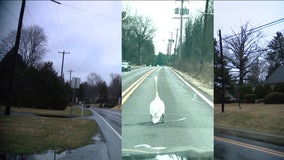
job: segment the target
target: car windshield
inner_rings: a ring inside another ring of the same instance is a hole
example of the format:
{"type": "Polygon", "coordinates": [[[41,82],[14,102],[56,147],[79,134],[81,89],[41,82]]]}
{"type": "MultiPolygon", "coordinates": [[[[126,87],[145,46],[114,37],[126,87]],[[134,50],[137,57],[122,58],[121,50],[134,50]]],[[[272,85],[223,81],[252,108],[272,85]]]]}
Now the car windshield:
{"type": "Polygon", "coordinates": [[[163,160],[182,159],[186,159],[184,160],[191,159],[202,159],[211,160],[213,157],[213,153],[211,149],[207,150],[205,149],[201,150],[196,148],[192,148],[187,150],[181,149],[180,151],[174,150],[176,151],[169,151],[163,152],[165,151],[159,150],[146,152],[137,152],[140,150],[130,152],[124,151],[122,153],[122,159],[126,160],[129,159],[140,159],[159,160],[163,160]]]}

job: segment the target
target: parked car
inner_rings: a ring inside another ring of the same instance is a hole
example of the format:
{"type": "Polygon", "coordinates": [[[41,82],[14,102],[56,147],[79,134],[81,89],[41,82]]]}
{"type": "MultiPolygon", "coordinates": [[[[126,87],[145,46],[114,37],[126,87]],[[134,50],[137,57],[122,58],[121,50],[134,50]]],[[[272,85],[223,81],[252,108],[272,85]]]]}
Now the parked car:
{"type": "Polygon", "coordinates": [[[129,62],[123,61],[122,64],[122,71],[128,71],[126,72],[131,71],[131,67],[129,62]]]}

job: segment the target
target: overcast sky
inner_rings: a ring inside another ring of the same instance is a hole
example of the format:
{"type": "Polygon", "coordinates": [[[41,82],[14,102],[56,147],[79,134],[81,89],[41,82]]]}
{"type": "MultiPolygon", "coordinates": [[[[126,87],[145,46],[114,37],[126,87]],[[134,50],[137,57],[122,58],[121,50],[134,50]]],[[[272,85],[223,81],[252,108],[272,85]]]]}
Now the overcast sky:
{"type": "MultiPolygon", "coordinates": [[[[23,24],[26,26],[37,24],[43,27],[48,38],[48,52],[44,58],[44,61],[52,61],[54,65],[55,70],[60,74],[62,55],[58,51],[66,51],[71,53],[65,55],[64,70],[65,79],[69,81],[69,74],[66,70],[74,70],[72,76],[79,77],[84,81],[86,77],[89,73],[94,72],[102,76],[103,79],[109,82],[111,73],[121,73],[121,14],[122,4],[131,4],[131,11],[147,16],[151,18],[154,26],[157,30],[154,40],[156,53],[161,52],[166,53],[168,39],[171,37],[171,32],[173,32],[172,38],[175,40],[176,34],[176,29],[179,28],[179,20],[171,18],[178,16],[174,14],[174,8],[180,7],[180,2],[170,1],[122,1],[60,1],[62,5],[49,1],[27,1],[25,11],[23,24]]],[[[214,3],[214,37],[217,37],[217,32],[220,28],[224,36],[232,34],[232,29],[238,32],[239,26],[249,21],[252,27],[256,27],[284,17],[283,9],[284,5],[284,1],[222,1],[216,0],[214,3]]],[[[16,30],[19,16],[21,1],[0,1],[0,17],[0,39],[12,30],[16,30]]],[[[187,1],[183,4],[189,9],[190,14],[194,15],[204,10],[205,5],[205,1],[187,1]]],[[[278,30],[284,32],[284,24],[283,22],[263,30],[266,42],[270,41],[278,30]]]]}
{"type": "MultiPolygon", "coordinates": [[[[133,15],[137,12],[138,15],[143,15],[148,17],[152,20],[153,24],[153,25],[156,29],[157,30],[153,40],[154,42],[156,55],[160,52],[165,53],[167,53],[167,47],[168,41],[171,37],[171,31],[172,33],[172,37],[175,41],[176,37],[176,29],[180,29],[180,19],[173,19],[173,17],[178,17],[181,15],[176,15],[174,14],[174,10],[176,7],[180,8],[181,4],[180,2],[172,1],[123,1],[123,7],[128,6],[130,6],[130,10],[132,15],[133,15]]],[[[200,14],[200,10],[204,12],[205,5],[205,1],[185,1],[183,6],[189,9],[189,13],[192,17],[193,16],[197,14],[200,14]]],[[[172,50],[174,49],[174,45],[173,44],[172,50]]],[[[186,22],[186,20],[183,21],[186,22]]],[[[179,31],[178,34],[179,36],[179,31]]]]}
{"type": "MultiPolygon", "coordinates": [[[[69,74],[66,70],[74,70],[71,77],[77,77],[81,78],[81,81],[85,81],[88,74],[94,72],[100,75],[108,83],[110,80],[110,73],[121,73],[121,1],[58,1],[63,4],[57,4],[50,1],[27,1],[24,16],[23,25],[27,26],[35,24],[40,25],[44,30],[48,38],[48,52],[44,58],[44,61],[52,61],[55,69],[60,76],[62,54],[57,53],[64,51],[70,52],[70,54],[65,54],[64,69],[64,75],[66,80],[69,80],[69,74]]],[[[17,26],[21,3],[21,1],[9,1],[5,2],[1,1],[0,4],[1,17],[0,28],[0,39],[4,36],[11,30],[16,30],[17,26]]]]}
{"type": "MultiPolygon", "coordinates": [[[[219,38],[217,34],[220,28],[222,32],[222,36],[231,35],[233,29],[237,34],[240,30],[240,26],[248,22],[252,28],[254,28],[268,23],[279,19],[284,18],[284,1],[220,1],[216,0],[218,1],[214,1],[214,37],[219,38]]],[[[262,30],[264,38],[262,43],[267,44],[275,36],[277,31],[284,33],[284,22],[277,24],[262,30]]]]}

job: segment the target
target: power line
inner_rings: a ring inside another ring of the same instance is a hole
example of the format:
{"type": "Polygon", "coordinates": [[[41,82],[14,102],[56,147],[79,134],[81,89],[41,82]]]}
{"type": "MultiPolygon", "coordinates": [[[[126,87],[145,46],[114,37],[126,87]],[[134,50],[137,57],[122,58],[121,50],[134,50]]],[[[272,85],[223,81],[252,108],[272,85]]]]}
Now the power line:
{"type": "MultiPolygon", "coordinates": [[[[60,18],[58,13],[57,6],[56,5],[58,4],[54,4],[55,6],[56,11],[58,20],[59,22],[61,32],[63,37],[62,37],[64,45],[64,48],[66,48],[66,43],[65,39],[64,32],[60,18]]],[[[52,1],[56,3],[58,2],[52,1]]],[[[60,2],[59,4],[61,4],[60,2]]]]}
{"type": "Polygon", "coordinates": [[[282,22],[284,21],[284,18],[280,18],[282,19],[279,19],[275,21],[265,24],[255,28],[251,29],[251,31],[255,31],[254,30],[258,31],[262,29],[267,28],[282,22]]]}
{"type": "Polygon", "coordinates": [[[3,4],[4,3],[0,1],[0,5],[1,3],[2,5],[14,18],[18,21],[19,19],[14,13],[10,11],[10,9],[3,4]]]}
{"type": "MultiPolygon", "coordinates": [[[[256,32],[261,30],[272,26],[280,23],[284,22],[284,18],[283,18],[276,20],[265,24],[251,29],[247,31],[246,30],[246,34],[248,32],[256,32]]],[[[225,38],[223,38],[223,40],[227,40],[242,34],[243,33],[237,33],[239,34],[232,35],[225,38]]]]}
{"type": "Polygon", "coordinates": [[[31,18],[33,23],[36,24],[34,19],[32,15],[29,10],[30,10],[30,8],[26,6],[26,9],[28,14],[31,18]]]}
{"type": "MultiPolygon", "coordinates": [[[[18,23],[19,19],[19,17],[14,14],[1,0],[0,3],[1,5],[2,3],[2,7],[6,9],[15,19],[18,23]]],[[[26,26],[23,24],[22,25],[25,29],[26,26]]],[[[24,22],[23,21],[23,23],[24,23],[24,22]]]]}
{"type": "Polygon", "coordinates": [[[61,39],[63,37],[61,36],[59,36],[60,35],[55,24],[53,19],[54,19],[52,16],[51,12],[50,14],[50,10],[48,6],[49,5],[46,5],[48,13],[51,19],[51,21],[56,33],[57,36],[58,34],[59,40],[60,38],[64,44],[63,40],[61,39]]]}
{"type": "Polygon", "coordinates": [[[41,22],[45,29],[46,28],[47,28],[44,20],[43,19],[45,18],[42,18],[41,11],[38,10],[39,8],[37,4],[37,2],[33,2],[34,5],[33,6],[34,10],[37,10],[37,14],[39,19],[40,19],[41,22]]]}
{"type": "Polygon", "coordinates": [[[61,2],[62,5],[67,7],[75,9],[81,11],[96,15],[96,16],[100,16],[114,21],[121,22],[121,21],[122,20],[118,19],[111,17],[101,14],[94,12],[89,11],[81,8],[76,7],[62,3],[61,2]]]}

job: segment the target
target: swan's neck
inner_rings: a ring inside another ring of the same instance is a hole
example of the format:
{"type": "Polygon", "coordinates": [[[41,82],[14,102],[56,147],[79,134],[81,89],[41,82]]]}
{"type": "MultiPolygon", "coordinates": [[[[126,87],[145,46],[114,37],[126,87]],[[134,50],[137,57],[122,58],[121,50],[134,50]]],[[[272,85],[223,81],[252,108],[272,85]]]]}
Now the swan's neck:
{"type": "Polygon", "coordinates": [[[155,98],[160,99],[158,92],[157,78],[157,76],[155,76],[155,98]]]}

